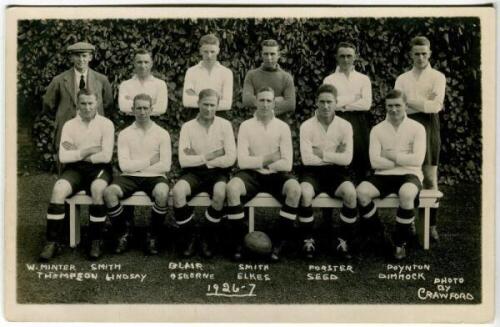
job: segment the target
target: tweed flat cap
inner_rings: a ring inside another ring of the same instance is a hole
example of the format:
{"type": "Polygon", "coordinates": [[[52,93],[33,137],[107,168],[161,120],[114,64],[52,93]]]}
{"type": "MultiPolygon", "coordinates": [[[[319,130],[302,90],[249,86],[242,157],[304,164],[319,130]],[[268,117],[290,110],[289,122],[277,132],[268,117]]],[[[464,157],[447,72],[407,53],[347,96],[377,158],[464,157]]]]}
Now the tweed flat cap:
{"type": "Polygon", "coordinates": [[[78,42],[74,44],[67,47],[67,51],[71,53],[74,52],[92,52],[95,50],[95,46],[89,43],[85,42],[78,42]]]}

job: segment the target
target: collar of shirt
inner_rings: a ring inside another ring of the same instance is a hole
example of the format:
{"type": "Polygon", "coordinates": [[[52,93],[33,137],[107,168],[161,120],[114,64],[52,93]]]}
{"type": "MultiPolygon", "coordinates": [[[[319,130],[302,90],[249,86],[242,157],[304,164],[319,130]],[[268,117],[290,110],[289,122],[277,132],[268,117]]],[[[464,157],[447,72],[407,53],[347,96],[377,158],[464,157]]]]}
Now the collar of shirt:
{"type": "MultiPolygon", "coordinates": [[[[201,61],[196,65],[199,69],[203,69],[206,70],[208,69],[204,66],[203,65],[203,61],[201,61]]],[[[213,66],[212,69],[219,68],[221,65],[219,61],[216,61],[213,66]]]]}
{"type": "Polygon", "coordinates": [[[151,121],[151,123],[150,127],[146,130],[143,129],[137,125],[137,122],[134,122],[132,125],[132,126],[134,130],[143,132],[144,134],[148,133],[156,128],[157,124],[153,121],[151,121]]]}
{"type": "MultiPolygon", "coordinates": [[[[142,80],[147,81],[151,81],[155,78],[154,77],[152,74],[150,74],[144,79],[142,80]]],[[[133,80],[140,81],[139,76],[138,78],[137,74],[134,74],[132,77],[133,80]]]]}
{"type": "MultiPolygon", "coordinates": [[[[432,69],[432,67],[430,63],[422,70],[422,71],[420,75],[421,77],[424,73],[425,74],[431,71],[432,69]]],[[[411,71],[413,76],[416,76],[417,70],[414,66],[411,71]]]]}
{"type": "Polygon", "coordinates": [[[83,72],[79,72],[78,70],[74,69],[75,75],[77,77],[76,80],[79,84],[80,78],[80,76],[83,75],[85,81],[87,80],[88,68],[87,70],[83,72]]]}
{"type": "Polygon", "coordinates": [[[268,68],[264,67],[264,64],[260,64],[262,65],[259,67],[260,70],[268,72],[276,72],[280,70],[281,70],[281,68],[279,64],[276,65],[276,68],[272,69],[273,68],[268,68]]]}
{"type": "MultiPolygon", "coordinates": [[[[408,120],[409,119],[407,115],[405,115],[401,123],[398,127],[398,130],[402,127],[407,124],[408,120]]],[[[386,117],[384,121],[393,128],[394,128],[394,127],[390,121],[389,120],[388,116],[386,114],[386,117]]]]}
{"type": "MultiPolygon", "coordinates": [[[[220,119],[219,117],[215,116],[213,122],[208,127],[209,129],[217,125],[220,119]]],[[[198,114],[195,119],[196,122],[200,127],[205,128],[207,128],[199,122],[198,118],[199,114],[198,114]]]]}
{"type": "MultiPolygon", "coordinates": [[[[76,117],[75,117],[79,124],[83,125],[87,125],[86,124],[83,120],[79,114],[77,114],[76,117]]],[[[96,120],[98,115],[96,112],[96,115],[89,121],[88,125],[90,126],[90,124],[94,123],[96,120]]]]}
{"type": "MultiPolygon", "coordinates": [[[[254,120],[259,124],[264,126],[264,124],[261,120],[260,121],[257,117],[255,113],[254,114],[254,120]]],[[[269,120],[268,124],[272,123],[276,118],[273,114],[273,117],[269,120]]]]}
{"type": "MultiPolygon", "coordinates": [[[[340,71],[340,66],[336,66],[335,73],[344,73],[340,71]]],[[[353,65],[350,70],[350,72],[356,72],[355,68],[353,65]]]]}
{"type": "MultiPolygon", "coordinates": [[[[324,130],[323,126],[319,119],[318,118],[316,112],[314,116],[316,124],[318,124],[319,127],[321,127],[321,130],[324,130]]],[[[336,120],[337,116],[335,115],[332,120],[328,126],[327,130],[333,125],[335,120],[336,120]]]]}

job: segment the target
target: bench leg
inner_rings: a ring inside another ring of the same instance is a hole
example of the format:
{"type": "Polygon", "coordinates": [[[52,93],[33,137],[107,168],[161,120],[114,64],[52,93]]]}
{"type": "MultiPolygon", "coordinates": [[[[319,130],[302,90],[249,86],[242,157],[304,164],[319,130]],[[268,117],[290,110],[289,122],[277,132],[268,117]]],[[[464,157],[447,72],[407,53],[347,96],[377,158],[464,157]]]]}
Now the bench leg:
{"type": "Polygon", "coordinates": [[[426,207],[426,208],[418,210],[418,218],[416,221],[416,225],[419,242],[425,250],[429,250],[430,246],[430,208],[426,207]]]}
{"type": "Polygon", "coordinates": [[[71,204],[70,202],[70,215],[69,220],[70,218],[69,224],[70,224],[69,228],[70,236],[70,248],[74,248],[79,244],[80,240],[80,217],[79,206],[72,202],[71,204]]]}
{"type": "Polygon", "coordinates": [[[425,208],[424,221],[424,235],[423,246],[425,250],[429,250],[430,246],[430,208],[428,207],[425,208]]]}
{"type": "Polygon", "coordinates": [[[249,207],[249,233],[253,232],[255,229],[255,223],[254,216],[255,208],[253,207],[249,207]]]}

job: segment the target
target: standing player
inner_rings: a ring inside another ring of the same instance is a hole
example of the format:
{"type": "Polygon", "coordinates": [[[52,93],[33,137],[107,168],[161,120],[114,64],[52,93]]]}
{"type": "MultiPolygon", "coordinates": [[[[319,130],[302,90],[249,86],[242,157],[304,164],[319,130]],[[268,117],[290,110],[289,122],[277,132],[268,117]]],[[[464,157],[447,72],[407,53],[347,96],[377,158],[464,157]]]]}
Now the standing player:
{"type": "Polygon", "coordinates": [[[386,95],[385,104],[387,112],[386,119],[377,125],[371,130],[369,151],[370,159],[375,175],[360,184],[357,189],[360,219],[365,226],[364,230],[374,232],[382,230],[376,207],[372,199],[378,197],[382,198],[392,193],[398,193],[400,205],[397,211],[396,222],[396,228],[393,239],[395,246],[394,257],[399,260],[406,257],[406,244],[410,235],[410,225],[414,222],[415,212],[415,204],[422,186],[423,175],[421,167],[424,160],[426,149],[426,137],[425,128],[419,123],[406,116],[406,101],[404,93],[398,90],[392,90],[386,95]]]}
{"type": "MultiPolygon", "coordinates": [[[[425,127],[427,138],[426,142],[427,146],[427,150],[423,166],[424,181],[423,185],[425,189],[438,189],[438,168],[441,143],[440,132],[439,112],[443,109],[443,104],[445,96],[446,84],[446,78],[442,73],[432,68],[429,61],[431,55],[430,42],[426,37],[418,36],[411,40],[410,45],[410,53],[413,63],[413,69],[399,76],[396,81],[395,88],[401,90],[406,95],[408,104],[407,109],[407,113],[409,117],[419,122],[425,127]]],[[[430,208],[430,236],[434,241],[438,241],[439,237],[437,229],[437,208],[430,208]]]]}
{"type": "MultiPolygon", "coordinates": [[[[219,63],[217,57],[220,51],[220,41],[214,34],[209,34],[201,37],[199,43],[202,61],[188,69],[185,76],[183,90],[183,106],[186,108],[198,108],[198,96],[201,91],[205,89],[213,89],[220,95],[220,103],[217,110],[224,116],[232,108],[233,85],[233,74],[231,70],[219,63]]],[[[199,111],[195,109],[185,109],[190,111],[188,118],[194,117],[199,111]]]]}
{"type": "Polygon", "coordinates": [[[182,232],[181,236],[185,241],[183,255],[188,258],[194,254],[196,237],[194,229],[193,208],[187,204],[188,198],[202,192],[210,192],[212,199],[212,204],[207,208],[202,228],[201,249],[204,257],[212,257],[215,239],[218,234],[218,227],[223,215],[223,207],[226,196],[226,184],[229,178],[230,169],[236,159],[236,146],[231,121],[215,116],[219,103],[219,95],[214,89],[205,89],[200,92],[198,101],[199,113],[196,118],[183,124],[180,132],[179,147],[179,160],[183,174],[173,188],[174,206],[174,216],[182,232]]]}
{"type": "Polygon", "coordinates": [[[134,97],[138,94],[148,94],[152,99],[152,111],[151,115],[160,115],[166,112],[168,104],[168,90],[165,81],[157,78],[151,72],[153,65],[153,57],[150,51],[143,49],[139,49],[135,51],[134,60],[135,73],[132,78],[121,83],[119,87],[119,94],[118,98],[120,111],[127,114],[133,115],[132,109],[134,97]]]}
{"type": "Polygon", "coordinates": [[[243,89],[243,105],[250,108],[254,108],[258,107],[258,101],[256,95],[258,90],[265,87],[269,87],[273,89],[275,96],[275,106],[274,115],[279,116],[285,113],[295,111],[296,101],[295,89],[292,75],[281,69],[278,63],[280,56],[280,49],[279,44],[274,40],[270,39],[262,42],[262,56],[263,62],[260,67],[249,71],[245,77],[243,89]]]}
{"type": "Polygon", "coordinates": [[[371,83],[369,77],[355,70],[354,65],[357,56],[355,45],[345,42],[340,42],[337,47],[336,52],[336,56],[337,66],[335,72],[324,79],[323,83],[333,85],[337,91],[337,99],[336,112],[337,116],[345,119],[352,125],[354,136],[354,145],[353,158],[351,166],[355,174],[356,179],[358,183],[366,178],[370,172],[370,168],[368,154],[369,130],[368,119],[367,114],[370,109],[372,102],[372,94],[371,83]]]}
{"type": "Polygon", "coordinates": [[[335,115],[337,92],[335,87],[329,84],[324,84],[319,87],[317,94],[315,116],[302,123],[300,130],[300,150],[303,164],[301,178],[302,196],[299,211],[299,220],[304,242],[303,250],[306,258],[313,258],[315,251],[315,243],[312,231],[314,220],[312,204],[313,198],[321,192],[326,192],[332,197],[338,197],[343,199],[343,206],[340,212],[341,226],[337,239],[336,250],[343,258],[350,259],[348,245],[352,238],[354,224],[357,220],[356,197],[356,190],[354,184],[350,181],[346,166],[351,163],[353,154],[353,133],[351,125],[345,120],[335,115]]]}
{"type": "Polygon", "coordinates": [[[123,207],[119,200],[127,198],[137,191],[144,191],[155,201],[151,211],[151,219],[146,238],[146,254],[157,254],[159,233],[162,228],[167,208],[167,202],[169,190],[165,173],[169,171],[171,166],[171,145],[169,133],[151,120],[152,104],[152,98],[146,94],[137,94],[133,100],[133,112],[135,116],[135,122],[119,133],[118,140],[118,156],[119,164],[122,174],[114,179],[113,183],[107,187],[104,193],[105,202],[108,210],[108,215],[112,223],[116,238],[115,253],[121,253],[127,250],[129,239],[129,232],[123,207]]]}
{"type": "Polygon", "coordinates": [[[246,228],[243,222],[244,216],[243,204],[254,197],[259,192],[267,192],[271,194],[283,204],[279,214],[280,218],[273,240],[273,249],[270,259],[278,262],[281,250],[286,240],[293,233],[301,192],[299,183],[290,173],[292,167],[293,155],[291,133],[289,126],[284,122],[274,117],[275,102],[273,89],[268,86],[257,91],[257,108],[254,117],[243,122],[239,128],[238,139],[238,164],[240,169],[230,181],[227,186],[227,199],[228,203],[227,214],[229,222],[232,226],[233,230],[231,237],[235,248],[233,260],[241,260],[241,246],[246,228]]]}
{"type": "Polygon", "coordinates": [[[86,190],[92,197],[92,203],[90,207],[89,237],[91,241],[89,255],[90,259],[98,259],[102,254],[102,232],[106,217],[106,210],[103,200],[103,191],[111,180],[112,172],[110,162],[112,157],[114,140],[114,125],[109,119],[97,114],[97,95],[89,90],[84,89],[78,92],[78,108],[76,117],[66,122],[63,128],[59,150],[59,161],[66,165],[61,175],[54,185],[49,206],[47,212],[47,242],[40,256],[40,260],[47,261],[58,254],[62,246],[63,226],[65,214],[64,203],[66,198],[82,190],[86,190]]]}
{"type": "Polygon", "coordinates": [[[93,45],[85,42],[78,42],[68,47],[67,51],[70,55],[70,59],[73,67],[53,78],[47,89],[43,99],[44,110],[53,110],[57,108],[55,124],[55,134],[54,141],[55,149],[58,149],[60,142],[62,130],[65,122],[75,117],[78,104],[77,93],[83,89],[87,89],[93,92],[97,99],[96,109],[98,114],[104,116],[109,110],[113,103],[113,98],[111,86],[107,78],[103,75],[89,68],[89,63],[92,59],[92,55],[96,48],[93,45]]]}

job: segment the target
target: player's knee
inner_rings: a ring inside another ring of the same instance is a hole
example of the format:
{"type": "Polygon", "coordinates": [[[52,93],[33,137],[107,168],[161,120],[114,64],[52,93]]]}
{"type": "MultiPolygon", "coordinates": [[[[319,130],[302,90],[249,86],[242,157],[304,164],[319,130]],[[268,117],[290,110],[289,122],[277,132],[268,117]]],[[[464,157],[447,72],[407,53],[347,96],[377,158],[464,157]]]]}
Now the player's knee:
{"type": "Polygon", "coordinates": [[[111,185],[107,187],[106,188],[103,193],[103,197],[105,202],[108,206],[112,206],[116,205],[119,201],[119,191],[116,186],[112,185],[111,185]]]}
{"type": "Polygon", "coordinates": [[[313,188],[308,185],[301,184],[301,204],[306,207],[311,205],[313,197],[314,197],[314,192],[313,188]]]}
{"type": "Polygon", "coordinates": [[[104,190],[106,189],[107,184],[105,181],[101,180],[95,180],[91,185],[90,189],[92,198],[93,198],[94,203],[99,202],[97,203],[102,203],[104,190]]]}
{"type": "Polygon", "coordinates": [[[178,182],[174,187],[172,191],[174,206],[178,208],[184,205],[186,201],[186,195],[187,197],[185,186],[184,188],[183,184],[178,182]]]}
{"type": "Polygon", "coordinates": [[[226,184],[224,183],[219,183],[214,186],[212,200],[215,204],[220,206],[224,203],[226,196],[226,184]]]}
{"type": "Polygon", "coordinates": [[[351,183],[351,186],[345,188],[343,194],[343,201],[351,208],[356,206],[357,200],[357,193],[355,188],[351,183]]]}
{"type": "Polygon", "coordinates": [[[286,183],[285,192],[286,198],[291,202],[296,203],[298,204],[300,200],[301,194],[301,188],[299,184],[296,180],[290,180],[286,183]]]}
{"type": "Polygon", "coordinates": [[[153,191],[153,196],[155,200],[155,201],[158,205],[165,206],[167,203],[169,190],[167,185],[165,184],[158,184],[153,191]]]}
{"type": "Polygon", "coordinates": [[[416,186],[412,184],[408,183],[405,183],[400,189],[398,193],[400,202],[402,207],[405,208],[412,208],[415,198],[418,194],[418,190],[416,186]]]}
{"type": "Polygon", "coordinates": [[[72,191],[71,186],[67,181],[63,180],[58,180],[54,185],[52,192],[51,201],[51,202],[56,203],[64,203],[65,199],[70,195],[72,191]]]}
{"type": "Polygon", "coordinates": [[[360,205],[365,206],[369,204],[372,199],[369,190],[362,184],[360,184],[356,189],[356,194],[357,200],[360,205]]]}
{"type": "Polygon", "coordinates": [[[241,190],[240,183],[237,179],[233,179],[227,184],[226,189],[226,194],[228,201],[239,201],[241,194],[241,190]]]}

